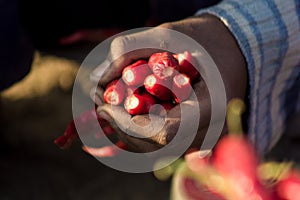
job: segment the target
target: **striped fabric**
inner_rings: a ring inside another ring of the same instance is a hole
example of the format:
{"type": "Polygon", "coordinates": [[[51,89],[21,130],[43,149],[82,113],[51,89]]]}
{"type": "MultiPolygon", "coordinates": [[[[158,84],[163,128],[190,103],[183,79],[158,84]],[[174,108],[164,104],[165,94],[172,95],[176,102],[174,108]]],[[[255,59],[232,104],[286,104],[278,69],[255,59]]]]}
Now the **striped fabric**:
{"type": "Polygon", "coordinates": [[[284,131],[286,122],[296,111],[300,109],[300,0],[224,0],[216,6],[197,11],[196,15],[207,13],[213,14],[223,21],[235,37],[246,59],[248,69],[250,89],[249,96],[249,104],[250,114],[248,124],[249,126],[248,133],[251,140],[253,141],[261,155],[267,153],[276,143],[284,131]]]}

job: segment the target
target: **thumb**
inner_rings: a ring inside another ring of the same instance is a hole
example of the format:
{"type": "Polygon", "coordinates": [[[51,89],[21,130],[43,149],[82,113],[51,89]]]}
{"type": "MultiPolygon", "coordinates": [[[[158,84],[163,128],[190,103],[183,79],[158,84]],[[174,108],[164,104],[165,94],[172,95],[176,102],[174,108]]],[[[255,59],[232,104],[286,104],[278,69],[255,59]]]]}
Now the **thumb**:
{"type": "Polygon", "coordinates": [[[131,117],[131,115],[126,112],[125,109],[119,106],[116,106],[108,104],[104,104],[100,106],[98,106],[97,111],[98,115],[103,118],[109,122],[111,126],[117,130],[121,129],[122,130],[127,130],[128,128],[128,122],[130,121],[131,117]]]}
{"type": "Polygon", "coordinates": [[[164,125],[166,124],[165,119],[155,115],[137,115],[133,117],[126,112],[124,108],[118,106],[114,106],[106,104],[102,104],[104,105],[97,107],[97,111],[100,116],[109,122],[114,129],[122,131],[122,134],[126,134],[137,138],[146,139],[159,140],[161,144],[163,139],[160,136],[164,129],[164,125]]]}

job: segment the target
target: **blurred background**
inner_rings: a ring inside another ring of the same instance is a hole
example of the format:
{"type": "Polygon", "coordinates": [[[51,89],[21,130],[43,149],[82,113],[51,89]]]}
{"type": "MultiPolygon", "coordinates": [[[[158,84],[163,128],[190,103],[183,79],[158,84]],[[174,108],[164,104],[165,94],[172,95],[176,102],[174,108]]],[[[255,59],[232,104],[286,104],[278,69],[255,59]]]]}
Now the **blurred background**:
{"type": "MultiPolygon", "coordinates": [[[[153,26],[163,22],[181,19],[190,16],[198,9],[214,4],[219,1],[176,1],[160,0],[144,1],[132,0],[128,1],[64,0],[48,0],[44,1],[30,0],[0,0],[0,83],[1,87],[0,110],[0,199],[6,200],[13,199],[106,199],[129,200],[168,199],[170,190],[171,181],[158,181],[152,173],[138,174],[130,174],[117,171],[107,167],[91,156],[82,151],[80,141],[76,142],[70,149],[63,151],[53,144],[53,140],[64,132],[67,125],[72,119],[72,88],[78,68],[85,57],[98,43],[110,36],[121,31],[142,26],[153,26]]],[[[288,130],[288,135],[282,139],[269,156],[270,159],[284,160],[288,159],[299,160],[299,140],[293,136],[293,131],[299,129],[299,117],[292,120],[288,130]]]]}

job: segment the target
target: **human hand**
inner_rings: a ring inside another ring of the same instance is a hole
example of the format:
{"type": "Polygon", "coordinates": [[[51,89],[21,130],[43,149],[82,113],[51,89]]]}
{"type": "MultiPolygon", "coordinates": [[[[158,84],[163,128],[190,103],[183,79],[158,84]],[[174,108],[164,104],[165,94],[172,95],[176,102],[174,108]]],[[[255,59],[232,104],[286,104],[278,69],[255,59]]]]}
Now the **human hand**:
{"type": "MultiPolygon", "coordinates": [[[[176,145],[177,150],[180,149],[178,145],[183,145],[181,148],[187,143],[182,141],[193,141],[195,135],[186,133],[196,133],[197,129],[195,131],[195,124],[199,124],[199,111],[200,109],[203,118],[202,123],[199,128],[199,132],[206,128],[206,124],[209,123],[210,115],[210,103],[209,98],[202,98],[201,105],[200,104],[201,109],[198,108],[198,97],[194,94],[200,94],[206,97],[209,96],[207,88],[203,81],[195,83],[193,87],[194,91],[188,100],[182,102],[164,114],[162,115],[157,115],[155,111],[159,105],[157,104],[152,107],[154,114],[152,114],[151,108],[149,114],[131,116],[122,106],[115,106],[108,104],[100,105],[97,110],[100,116],[107,120],[112,126],[117,133],[120,139],[132,150],[138,152],[149,152],[154,151],[170,143],[176,135],[178,136],[176,140],[181,142],[181,144],[176,143],[172,144],[171,149],[176,145]],[[179,135],[179,126],[183,126],[184,130],[179,135]]],[[[196,134],[196,141],[202,141],[205,134],[196,134]]]]}
{"type": "MultiPolygon", "coordinates": [[[[99,106],[98,111],[101,116],[109,121],[116,130],[121,140],[127,144],[132,150],[140,152],[147,152],[155,150],[169,143],[175,135],[182,120],[187,122],[195,117],[187,114],[184,118],[180,117],[183,113],[180,112],[182,106],[187,110],[192,110],[199,102],[201,120],[198,121],[199,125],[197,134],[191,147],[199,147],[204,139],[206,131],[210,123],[211,109],[211,101],[209,91],[204,81],[201,80],[194,84],[193,88],[197,98],[183,102],[178,106],[170,110],[165,118],[155,116],[150,119],[148,115],[139,115],[132,117],[122,108],[101,103],[101,87],[98,89],[100,98],[98,101],[99,106]],[[150,123],[159,125],[163,123],[162,129],[156,134],[149,137],[150,127],[146,128],[139,128],[145,127],[150,123]],[[127,125],[130,121],[136,123],[139,127],[127,125]]],[[[235,97],[243,99],[245,95],[247,79],[246,66],[243,56],[234,38],[224,24],[216,18],[210,15],[203,15],[202,17],[190,18],[175,22],[162,24],[157,28],[165,28],[181,32],[192,38],[204,47],[213,59],[216,64],[224,82],[227,97],[227,101],[235,97]]],[[[112,80],[120,76],[123,68],[135,60],[143,58],[149,58],[149,56],[158,50],[154,48],[140,49],[132,51],[128,51],[137,44],[140,44],[151,41],[152,46],[167,46],[170,50],[182,48],[182,51],[187,50],[186,47],[180,47],[178,41],[172,41],[168,32],[157,31],[156,28],[116,38],[111,44],[110,55],[109,59],[113,61],[110,66],[103,74],[99,82],[100,86],[104,86],[112,80]]],[[[188,129],[185,133],[189,133],[188,129]]],[[[184,137],[190,136],[186,134],[184,137]]]]}

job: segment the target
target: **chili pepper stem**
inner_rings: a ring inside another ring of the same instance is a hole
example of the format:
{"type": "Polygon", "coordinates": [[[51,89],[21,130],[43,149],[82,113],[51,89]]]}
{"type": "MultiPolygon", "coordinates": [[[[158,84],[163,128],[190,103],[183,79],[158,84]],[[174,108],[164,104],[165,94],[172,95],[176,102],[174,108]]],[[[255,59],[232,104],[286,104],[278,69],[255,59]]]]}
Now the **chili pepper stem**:
{"type": "Polygon", "coordinates": [[[242,114],[243,114],[245,110],[245,105],[244,103],[241,99],[235,98],[229,101],[227,108],[227,114],[226,119],[228,128],[228,132],[231,134],[235,134],[239,135],[243,134],[242,119],[242,114]]]}

